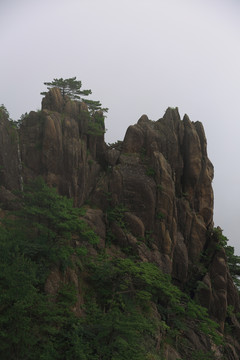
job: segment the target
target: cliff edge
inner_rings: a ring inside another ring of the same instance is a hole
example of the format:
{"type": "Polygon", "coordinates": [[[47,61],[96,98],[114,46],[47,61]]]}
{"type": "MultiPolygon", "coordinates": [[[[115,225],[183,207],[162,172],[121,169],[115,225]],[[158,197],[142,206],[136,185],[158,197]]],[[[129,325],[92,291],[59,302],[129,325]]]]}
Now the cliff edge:
{"type": "MultiPolygon", "coordinates": [[[[50,187],[57,187],[58,193],[74,199],[74,207],[86,206],[85,219],[100,237],[99,249],[104,249],[108,255],[123,258],[127,255],[136,256],[139,262],[155,264],[163,273],[171,276],[173,284],[209,311],[209,316],[219,324],[219,332],[226,340],[224,359],[240,359],[240,327],[236,315],[240,310],[239,295],[231,276],[225,252],[213,223],[213,166],[207,155],[207,143],[203,127],[200,122],[192,122],[186,114],[181,121],[177,108],[168,108],[162,119],[152,121],[144,114],[136,124],[129,127],[123,141],[107,146],[104,141],[104,131],[100,134],[89,129],[88,109],[85,104],[63,98],[58,88],[52,88],[42,102],[42,110],[38,112],[30,112],[21,122],[18,128],[14,127],[3,113],[0,118],[0,199],[2,211],[14,208],[13,201],[16,197],[13,190],[22,190],[22,186],[40,175],[50,187]],[[226,323],[233,328],[232,334],[226,333],[226,323]]],[[[197,333],[190,325],[184,336],[193,349],[205,352],[215,352],[212,358],[223,359],[223,350],[215,346],[204,335],[197,333]]],[[[178,349],[174,344],[165,346],[165,358],[171,360],[177,359],[183,356],[190,359],[187,350],[178,349]]],[[[49,276],[45,287],[47,292],[54,293],[62,279],[56,268],[49,276]]],[[[82,313],[78,308],[75,313],[82,313]]],[[[79,287],[79,294],[83,291],[79,287]]],[[[78,306],[82,305],[79,299],[78,306]]]]}

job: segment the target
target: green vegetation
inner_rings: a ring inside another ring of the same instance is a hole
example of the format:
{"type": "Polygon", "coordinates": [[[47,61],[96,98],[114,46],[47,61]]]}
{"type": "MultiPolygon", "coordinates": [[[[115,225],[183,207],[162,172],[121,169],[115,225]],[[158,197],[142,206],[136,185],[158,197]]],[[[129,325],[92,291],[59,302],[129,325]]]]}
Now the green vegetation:
{"type": "Polygon", "coordinates": [[[8,129],[8,131],[10,131],[11,142],[14,144],[15,143],[17,139],[16,138],[16,132],[14,131],[17,127],[18,126],[18,122],[11,119],[8,111],[4,104],[1,104],[0,107],[0,120],[4,118],[9,122],[10,126],[8,129]]]}
{"type": "Polygon", "coordinates": [[[88,120],[88,127],[87,132],[89,135],[98,136],[102,136],[105,132],[105,125],[104,123],[105,117],[104,113],[108,112],[108,108],[102,108],[102,106],[100,102],[91,100],[84,99],[84,103],[87,104],[88,110],[85,114],[87,116],[88,120]]]}
{"type": "Polygon", "coordinates": [[[85,99],[84,98],[84,103],[87,104],[90,115],[91,116],[93,116],[100,111],[101,112],[103,113],[108,112],[108,108],[102,108],[102,104],[98,101],[91,100],[85,99]]]}
{"type": "Polygon", "coordinates": [[[111,193],[106,193],[106,197],[108,202],[109,202],[109,206],[106,212],[107,223],[108,225],[106,231],[106,245],[110,247],[112,247],[111,246],[115,239],[115,237],[110,226],[114,223],[118,225],[124,232],[127,232],[127,225],[125,222],[125,212],[129,210],[126,209],[123,204],[119,204],[118,206],[112,207],[110,205],[111,199],[112,201],[111,193]]]}
{"type": "Polygon", "coordinates": [[[227,260],[230,273],[237,288],[240,290],[240,256],[235,255],[234,252],[234,247],[230,246],[225,246],[225,251],[227,256],[227,260]]]}
{"type": "Polygon", "coordinates": [[[74,359],[70,353],[75,351],[74,339],[68,339],[69,333],[74,326],[76,320],[70,308],[76,301],[76,291],[71,283],[61,286],[57,295],[57,302],[53,302],[44,292],[44,284],[51,269],[60,268],[63,272],[69,267],[73,266],[73,257],[76,252],[71,242],[73,234],[82,240],[82,244],[89,243],[95,244],[99,241],[96,235],[79,216],[83,215],[83,210],[73,208],[71,200],[58,195],[55,189],[49,189],[41,179],[37,179],[35,182],[26,187],[23,197],[19,201],[20,210],[9,213],[9,216],[1,220],[0,235],[0,357],[6,359],[74,359]],[[64,357],[64,349],[67,345],[69,356],[64,357]]]}
{"type": "Polygon", "coordinates": [[[156,172],[153,168],[149,167],[148,169],[147,167],[146,174],[146,175],[150,177],[154,177],[156,174],[156,172]]]}
{"type": "Polygon", "coordinates": [[[140,158],[143,163],[144,163],[146,159],[146,155],[147,153],[146,148],[142,147],[140,151],[140,158]]]}
{"type": "Polygon", "coordinates": [[[126,207],[124,205],[120,204],[119,205],[114,207],[115,208],[109,208],[107,211],[107,218],[110,224],[113,222],[114,222],[123,229],[126,230],[126,224],[124,218],[124,213],[128,211],[126,207]]]}
{"type": "MultiPolygon", "coordinates": [[[[92,93],[91,90],[81,90],[82,85],[81,81],[76,80],[76,77],[71,77],[73,78],[63,79],[64,78],[55,79],[54,78],[52,82],[44,82],[44,85],[46,85],[48,90],[49,90],[54,87],[55,87],[59,88],[63,97],[69,96],[68,97],[72,100],[80,100],[82,96],[87,96],[92,93]]],[[[41,92],[41,95],[45,95],[48,93],[46,92],[41,92]]]]}
{"type": "Polygon", "coordinates": [[[88,118],[88,125],[87,134],[89,135],[98,136],[102,136],[105,132],[105,127],[104,122],[105,116],[104,116],[102,111],[100,110],[93,113],[92,112],[92,116],[90,113],[87,114],[88,118]]]}
{"type": "Polygon", "coordinates": [[[29,113],[26,112],[20,116],[20,120],[19,121],[21,122],[25,119],[29,117],[29,113]]]}
{"type": "Polygon", "coordinates": [[[229,241],[227,237],[223,235],[222,231],[223,230],[219,227],[213,229],[209,235],[211,237],[214,242],[216,249],[220,250],[222,248],[224,249],[227,257],[227,261],[230,273],[235,284],[238,289],[240,290],[240,256],[235,255],[234,252],[234,247],[227,245],[229,241]]]}
{"type": "MultiPolygon", "coordinates": [[[[183,337],[188,322],[194,322],[199,331],[207,335],[217,344],[222,343],[217,331],[217,324],[210,319],[206,309],[198,305],[171,282],[170,276],[163,274],[157,266],[126,255],[122,257],[108,256],[98,245],[99,240],[96,233],[83,221],[84,209],[73,208],[71,200],[57,194],[55,189],[47,187],[40,177],[26,187],[19,200],[19,210],[10,212],[0,222],[0,357],[5,359],[32,360],[38,359],[47,360],[123,360],[127,359],[138,360],[152,359],[163,360],[162,352],[164,343],[178,344],[183,337]],[[72,310],[79,298],[76,284],[64,281],[59,283],[55,293],[51,296],[45,293],[45,284],[50,272],[59,269],[64,277],[70,269],[76,273],[79,280],[81,296],[81,316],[77,316],[72,310]],[[94,249],[95,255],[91,255],[90,249],[94,249]]],[[[108,211],[108,221],[116,223],[125,230],[124,215],[127,209],[120,205],[108,211]]],[[[196,354],[191,358],[198,358],[196,354]]]]}
{"type": "Polygon", "coordinates": [[[117,141],[113,143],[108,143],[108,147],[111,149],[122,150],[122,147],[123,141],[117,140],[119,141],[117,141]]]}
{"type": "Polygon", "coordinates": [[[156,216],[157,219],[161,221],[163,221],[165,218],[165,214],[164,214],[160,212],[158,212],[156,216]]]}
{"type": "MultiPolygon", "coordinates": [[[[72,100],[83,102],[87,105],[87,111],[85,111],[85,115],[88,120],[88,127],[87,131],[88,135],[98,136],[102,136],[105,132],[105,124],[104,126],[105,113],[108,112],[108,108],[103,108],[101,103],[98,101],[86,99],[84,98],[92,93],[91,89],[85,90],[81,90],[82,82],[76,79],[76,77],[71,77],[73,78],[63,79],[64,78],[55,79],[51,82],[44,82],[44,85],[46,85],[48,90],[55,87],[59,88],[63,97],[64,98],[68,97],[71,101],[72,100]]],[[[41,92],[41,95],[46,95],[48,92],[41,92]]]]}
{"type": "Polygon", "coordinates": [[[144,359],[149,358],[162,359],[160,350],[155,351],[161,333],[162,342],[177,341],[185,327],[187,321],[193,319],[199,324],[199,330],[213,339],[217,344],[221,344],[221,338],[216,331],[218,325],[209,319],[207,310],[198,305],[192,300],[188,298],[175,286],[171,282],[170,277],[162,273],[154,264],[135,261],[128,258],[109,258],[105,256],[100,256],[88,264],[89,282],[91,286],[91,294],[85,308],[87,316],[83,319],[88,325],[85,341],[99,358],[107,359],[144,359]],[[156,311],[152,304],[156,304],[158,312],[162,316],[156,316],[156,311]]]}
{"type": "Polygon", "coordinates": [[[192,356],[191,360],[210,360],[215,359],[214,354],[214,352],[212,351],[206,353],[205,351],[194,351],[192,355],[192,356]]]}
{"type": "Polygon", "coordinates": [[[157,190],[160,192],[162,192],[164,188],[163,187],[161,184],[157,184],[157,190]]]}
{"type": "Polygon", "coordinates": [[[10,115],[9,117],[9,113],[4,104],[1,104],[0,107],[0,119],[2,119],[3,115],[7,118],[5,119],[9,119],[10,115]]]}

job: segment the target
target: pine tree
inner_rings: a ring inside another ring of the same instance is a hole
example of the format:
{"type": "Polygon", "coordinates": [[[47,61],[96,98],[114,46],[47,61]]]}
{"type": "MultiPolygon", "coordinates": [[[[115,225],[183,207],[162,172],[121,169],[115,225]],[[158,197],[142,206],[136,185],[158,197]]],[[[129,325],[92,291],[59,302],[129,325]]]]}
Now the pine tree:
{"type": "Polygon", "coordinates": [[[86,103],[88,107],[89,112],[91,116],[97,113],[97,112],[101,112],[102,114],[106,112],[108,112],[108,108],[102,108],[102,104],[98,101],[91,100],[85,99],[84,98],[84,103],[86,103]]]}
{"type": "MultiPolygon", "coordinates": [[[[61,78],[59,79],[55,79],[54,78],[52,82],[44,82],[44,85],[46,85],[48,90],[49,90],[54,87],[58,87],[61,91],[62,96],[64,97],[68,96],[71,100],[80,100],[82,96],[87,96],[93,92],[89,89],[90,90],[81,90],[82,85],[81,81],[76,80],[76,76],[71,78],[65,79],[61,78]]],[[[41,92],[41,95],[45,95],[48,93],[46,92],[41,92]]]]}

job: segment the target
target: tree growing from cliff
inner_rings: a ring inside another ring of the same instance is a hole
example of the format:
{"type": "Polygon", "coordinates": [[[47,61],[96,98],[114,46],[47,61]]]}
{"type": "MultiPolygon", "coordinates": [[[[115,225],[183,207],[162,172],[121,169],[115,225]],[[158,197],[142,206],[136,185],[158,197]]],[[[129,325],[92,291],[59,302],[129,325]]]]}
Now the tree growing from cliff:
{"type": "Polygon", "coordinates": [[[3,116],[4,114],[5,118],[9,120],[9,113],[7,109],[4,104],[1,104],[0,107],[0,120],[3,116]]]}
{"type": "MultiPolygon", "coordinates": [[[[92,90],[81,90],[82,85],[81,81],[76,80],[76,77],[66,79],[61,78],[59,79],[55,79],[51,82],[44,82],[44,85],[46,85],[48,90],[55,87],[59,88],[63,97],[67,97],[72,100],[76,100],[82,102],[83,102],[87,105],[88,111],[86,111],[86,116],[88,116],[89,123],[88,126],[88,134],[96,136],[100,136],[104,134],[105,130],[104,122],[105,114],[108,110],[108,108],[103,108],[100,101],[90,100],[81,97],[92,94],[92,90]]],[[[48,92],[41,92],[41,95],[46,95],[48,92]]]]}
{"type": "MultiPolygon", "coordinates": [[[[55,87],[59,88],[63,97],[69,96],[68,97],[72,100],[80,100],[83,96],[87,96],[93,92],[89,89],[90,90],[81,90],[82,85],[81,81],[76,80],[76,76],[71,78],[65,79],[61,78],[57,79],[56,78],[51,82],[44,82],[44,85],[46,85],[48,90],[49,90],[54,87],[55,87]]],[[[45,95],[48,93],[46,92],[41,92],[41,95],[45,95]]]]}
{"type": "Polygon", "coordinates": [[[84,99],[84,103],[86,103],[88,107],[89,112],[91,116],[96,115],[94,114],[99,113],[101,112],[102,114],[106,112],[108,112],[108,108],[102,108],[102,104],[98,101],[91,100],[87,99],[84,99]]]}
{"type": "Polygon", "coordinates": [[[217,227],[212,229],[212,238],[216,241],[218,245],[218,249],[224,248],[226,254],[228,267],[234,283],[240,293],[240,256],[235,255],[234,251],[235,253],[234,247],[228,245],[228,243],[229,239],[227,237],[223,235],[221,227],[217,227]]]}

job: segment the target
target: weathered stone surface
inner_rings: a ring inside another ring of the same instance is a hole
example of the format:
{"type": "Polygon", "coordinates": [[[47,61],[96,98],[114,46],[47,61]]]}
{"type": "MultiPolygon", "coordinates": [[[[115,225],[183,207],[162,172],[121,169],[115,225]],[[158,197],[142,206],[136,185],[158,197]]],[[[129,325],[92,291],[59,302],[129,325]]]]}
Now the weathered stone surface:
{"type": "Polygon", "coordinates": [[[116,165],[117,161],[118,160],[120,155],[120,151],[119,151],[115,149],[111,149],[106,152],[106,158],[108,165],[108,166],[112,166],[116,165]]]}
{"type": "Polygon", "coordinates": [[[20,189],[19,159],[18,154],[18,135],[16,130],[13,126],[8,120],[6,115],[5,115],[4,111],[0,111],[0,185],[5,187],[7,189],[12,190],[16,189],[20,189]]]}
{"type": "Polygon", "coordinates": [[[0,186],[0,209],[1,207],[8,210],[14,210],[18,209],[18,199],[11,191],[7,190],[4,186],[0,186]]]}
{"type": "Polygon", "coordinates": [[[223,331],[224,328],[224,323],[226,316],[228,303],[227,302],[227,276],[228,270],[227,272],[226,256],[224,251],[219,251],[214,257],[211,264],[210,269],[210,275],[212,284],[213,294],[213,300],[210,305],[210,309],[213,315],[219,322],[223,331]]]}
{"type": "Polygon", "coordinates": [[[96,183],[96,178],[101,170],[97,160],[96,150],[106,145],[101,145],[101,141],[95,140],[94,146],[89,146],[92,136],[85,134],[86,128],[84,113],[82,115],[82,104],[73,102],[65,102],[61,95],[59,89],[52,89],[43,101],[43,111],[38,113],[31,112],[28,117],[24,120],[20,130],[21,154],[24,165],[23,174],[25,181],[37,175],[43,176],[47,183],[51,186],[55,186],[61,194],[74,198],[75,205],[81,205],[88,197],[96,183]],[[64,107],[64,112],[60,112],[64,107]]]}
{"type": "Polygon", "coordinates": [[[144,135],[140,127],[136,125],[137,126],[130,126],[127,130],[124,140],[123,145],[123,152],[126,153],[135,153],[140,152],[144,144],[144,135]]]}
{"type": "Polygon", "coordinates": [[[106,235],[106,227],[105,222],[104,215],[101,209],[97,209],[87,208],[86,212],[84,216],[84,219],[87,221],[91,228],[93,228],[96,233],[101,239],[105,239],[106,235]]]}
{"type": "Polygon", "coordinates": [[[189,239],[188,243],[189,257],[192,261],[196,261],[203,250],[206,240],[206,225],[203,219],[200,215],[193,214],[193,216],[191,226],[191,230],[189,239]]]}
{"type": "Polygon", "coordinates": [[[55,112],[62,113],[64,110],[64,102],[59,88],[52,88],[46,95],[42,100],[42,107],[43,111],[45,109],[52,111],[57,111],[55,112]]]}
{"type": "MultiPolygon", "coordinates": [[[[213,167],[207,155],[205,134],[201,123],[192,123],[186,114],[181,120],[177,109],[168,109],[163,118],[155,122],[149,120],[145,114],[139,120],[137,124],[129,127],[125,136],[122,146],[122,150],[117,162],[108,160],[112,168],[108,177],[110,193],[114,204],[123,203],[129,211],[138,217],[144,225],[145,234],[151,231],[152,244],[150,252],[144,243],[138,246],[138,252],[143,261],[151,261],[156,263],[163,271],[171,273],[180,285],[188,281],[192,270],[201,259],[201,255],[208,245],[207,241],[207,231],[213,222],[213,193],[211,184],[213,177],[213,167]]],[[[207,307],[222,326],[222,330],[228,304],[227,297],[235,298],[233,287],[227,288],[228,269],[224,259],[218,252],[213,259],[208,273],[201,275],[201,267],[199,267],[199,274],[196,279],[199,283],[196,291],[196,296],[203,305],[207,307]]],[[[118,234],[121,244],[127,244],[126,236],[118,234]]]]}
{"type": "Polygon", "coordinates": [[[170,345],[166,345],[164,351],[164,355],[166,360],[177,360],[181,358],[180,354],[171,346],[170,345]]]}
{"type": "Polygon", "coordinates": [[[188,271],[188,255],[187,248],[184,242],[184,239],[181,233],[177,233],[177,238],[176,245],[174,249],[173,262],[173,275],[174,279],[177,279],[180,283],[184,283],[187,279],[188,271]]]}
{"type": "Polygon", "coordinates": [[[51,272],[48,277],[45,284],[45,290],[46,294],[51,295],[51,299],[54,301],[57,295],[60,288],[63,284],[70,284],[68,283],[74,284],[77,292],[77,301],[72,308],[72,309],[78,316],[82,314],[81,306],[83,303],[83,298],[81,289],[78,278],[78,275],[73,269],[69,268],[63,273],[58,268],[54,268],[51,272]]]}
{"type": "Polygon", "coordinates": [[[126,212],[125,215],[125,220],[127,224],[128,227],[133,235],[138,238],[138,237],[143,238],[145,235],[145,228],[143,223],[140,219],[140,218],[133,214],[134,213],[126,212]]]}
{"type": "Polygon", "coordinates": [[[198,284],[195,295],[197,299],[200,304],[208,309],[210,309],[210,306],[213,300],[212,291],[212,286],[211,279],[208,272],[198,284]]]}
{"type": "MultiPolygon", "coordinates": [[[[21,178],[25,182],[41,174],[49,185],[57,188],[60,193],[74,199],[75,206],[81,206],[86,200],[89,205],[84,218],[100,237],[102,248],[106,247],[107,234],[111,231],[112,241],[111,247],[105,251],[112,256],[116,252],[123,257],[126,249],[131,251],[141,260],[155,263],[162,271],[171,274],[177,284],[183,288],[189,284],[190,294],[209,310],[212,317],[219,322],[222,332],[227,315],[227,307],[232,306],[236,312],[240,310],[239,296],[229,272],[224,251],[220,250],[215,242],[209,238],[208,231],[213,227],[213,193],[212,189],[213,167],[207,155],[206,139],[202,124],[191,122],[187,115],[181,120],[177,109],[168,108],[163,117],[154,123],[144,114],[136,124],[129,127],[121,146],[114,147],[106,146],[103,136],[95,136],[88,133],[88,117],[86,105],[63,98],[59,89],[52,89],[42,101],[42,111],[30,113],[22,122],[20,130],[16,131],[3,115],[0,120],[0,201],[6,209],[13,200],[11,190],[21,188],[21,178]],[[110,221],[108,215],[109,211],[120,206],[125,209],[121,225],[116,221],[110,221]],[[202,260],[207,253],[208,259],[202,260]]],[[[77,274],[69,272],[64,279],[56,268],[50,275],[46,283],[46,292],[52,295],[56,294],[60,282],[71,281],[77,284],[77,274]]],[[[211,350],[211,343],[202,335],[193,329],[186,336],[192,347],[205,351],[211,350]]],[[[235,359],[240,350],[229,342],[229,359],[235,359]]],[[[179,354],[169,346],[166,352],[166,358],[175,359],[179,354]]],[[[240,327],[235,319],[232,322],[238,333],[240,327]]],[[[88,253],[95,255],[97,249],[91,248],[88,253]]],[[[81,294],[76,308],[76,313],[81,301],[81,294]]]]}
{"type": "Polygon", "coordinates": [[[237,310],[235,311],[240,312],[240,304],[239,293],[235,286],[231,277],[228,271],[227,276],[227,302],[229,306],[232,306],[237,310]]]}

